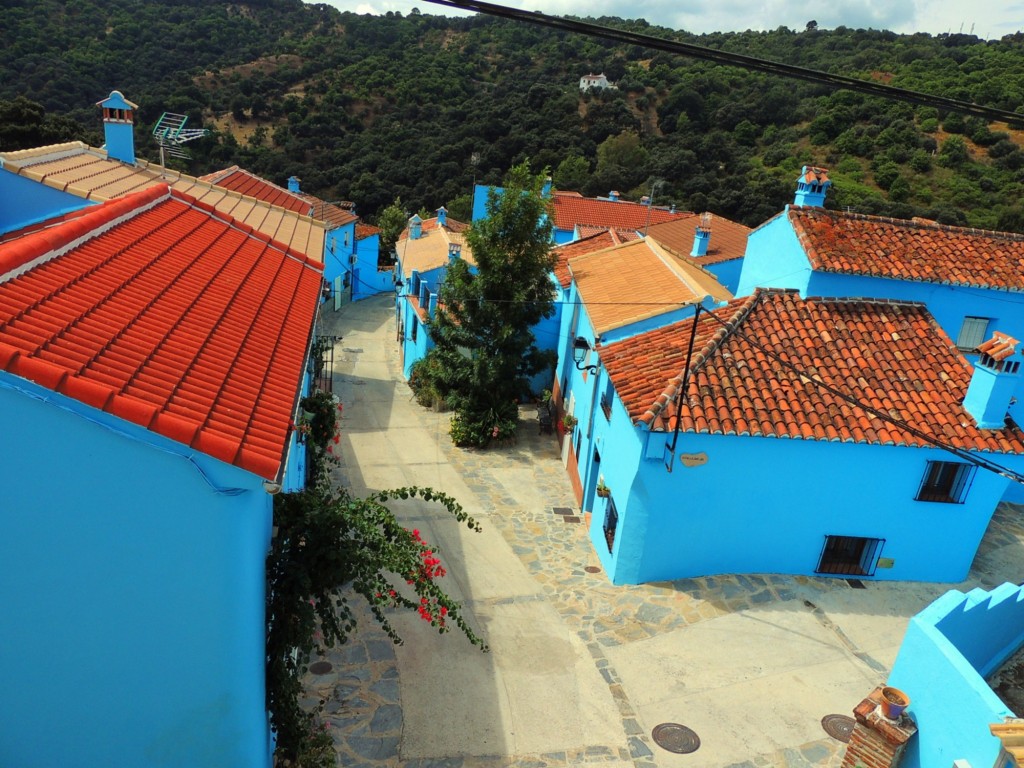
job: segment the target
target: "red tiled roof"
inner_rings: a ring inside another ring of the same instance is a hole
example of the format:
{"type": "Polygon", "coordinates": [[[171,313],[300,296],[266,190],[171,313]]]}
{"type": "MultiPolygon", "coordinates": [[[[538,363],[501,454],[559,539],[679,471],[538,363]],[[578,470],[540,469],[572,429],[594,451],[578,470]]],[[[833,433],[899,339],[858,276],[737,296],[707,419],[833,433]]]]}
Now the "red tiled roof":
{"type": "Polygon", "coordinates": [[[978,346],[977,351],[997,361],[1002,361],[1014,354],[1017,345],[1019,341],[1004,333],[997,331],[993,333],[993,337],[978,346]]]}
{"type": "Polygon", "coordinates": [[[819,271],[1004,290],[1024,290],[1024,236],[848,213],[811,207],[791,207],[787,214],[813,268],[819,271]]]}
{"type": "Polygon", "coordinates": [[[313,204],[302,197],[261,178],[237,166],[233,166],[227,169],[200,177],[200,181],[206,181],[221,187],[303,215],[312,216],[313,204]]]}
{"type": "Polygon", "coordinates": [[[380,234],[381,231],[378,227],[364,223],[360,221],[356,223],[355,234],[356,240],[361,240],[376,235],[380,234]]]}
{"type": "Polygon", "coordinates": [[[552,195],[553,221],[556,228],[563,230],[572,230],[578,225],[584,225],[641,230],[647,225],[669,221],[694,215],[688,212],[673,213],[667,210],[629,201],[615,201],[586,198],[557,192],[552,195]]]}
{"type": "Polygon", "coordinates": [[[322,268],[315,262],[165,185],[107,202],[66,223],[0,245],[0,368],[268,479],[279,478],[322,282],[322,268]]]}
{"type": "MultiPolygon", "coordinates": [[[[422,220],[421,229],[421,233],[425,233],[433,230],[442,229],[455,233],[464,233],[469,227],[469,225],[448,216],[443,227],[439,225],[437,217],[422,220]]],[[[401,233],[398,239],[400,241],[407,238],[410,233],[408,224],[401,233]]]]}
{"type": "Polygon", "coordinates": [[[299,197],[311,205],[309,215],[316,220],[325,222],[332,228],[343,226],[359,219],[351,210],[347,210],[307,193],[296,193],[299,197]]]}
{"type": "MultiPolygon", "coordinates": [[[[707,254],[701,257],[690,257],[703,266],[742,258],[745,253],[750,228],[736,222],[718,216],[711,218],[710,233],[707,254]]],[[[648,236],[676,253],[689,257],[693,247],[695,233],[702,217],[692,214],[684,218],[651,226],[648,230],[648,236]]]]}
{"type": "Polygon", "coordinates": [[[622,242],[614,231],[602,229],[599,233],[553,248],[551,252],[555,259],[554,274],[559,283],[563,288],[567,288],[571,283],[571,275],[569,269],[568,262],[572,258],[616,245],[622,242]]]}
{"type": "MultiPolygon", "coordinates": [[[[962,405],[972,370],[922,304],[842,299],[800,299],[796,292],[759,290],[754,295],[733,301],[699,320],[687,395],[680,413],[680,428],[686,432],[806,439],[888,445],[924,446],[922,439],[824,390],[813,382],[814,378],[943,442],[965,449],[993,452],[1024,453],[1024,434],[1015,424],[999,430],[981,429],[962,405]],[[796,367],[803,375],[788,371],[767,352],[796,367]]],[[[653,430],[666,431],[675,428],[675,397],[681,382],[692,321],[688,320],[599,348],[601,360],[635,423],[648,423],[653,430]]]]}

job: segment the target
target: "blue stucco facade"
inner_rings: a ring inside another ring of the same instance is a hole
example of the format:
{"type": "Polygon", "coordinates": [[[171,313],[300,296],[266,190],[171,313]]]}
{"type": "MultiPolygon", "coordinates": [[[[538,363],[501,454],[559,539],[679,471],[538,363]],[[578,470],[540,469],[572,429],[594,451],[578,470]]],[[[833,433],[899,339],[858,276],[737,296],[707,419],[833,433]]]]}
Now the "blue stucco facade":
{"type": "Polygon", "coordinates": [[[83,768],[114,766],[270,766],[270,735],[264,697],[265,588],[264,563],[271,536],[272,500],[258,477],[22,379],[0,372],[0,409],[6,426],[0,439],[0,465],[10,479],[0,511],[5,536],[0,537],[0,596],[7,628],[0,663],[0,705],[5,721],[0,733],[0,764],[30,768],[72,763],[83,768]]]}
{"type": "Polygon", "coordinates": [[[93,202],[3,170],[0,160],[0,234],[5,234],[57,216],[68,214],[94,204],[93,202]]]}
{"type": "Polygon", "coordinates": [[[1024,296],[1018,291],[956,286],[943,283],[860,276],[813,270],[785,212],[770,220],[750,234],[736,293],[738,297],[749,295],[758,287],[787,288],[797,289],[802,297],[815,296],[893,299],[923,303],[952,341],[956,343],[967,317],[987,318],[986,339],[997,330],[1018,338],[1024,331],[1024,296]]]}
{"type": "Polygon", "coordinates": [[[325,239],[325,251],[324,256],[325,278],[332,286],[338,284],[346,293],[345,300],[356,301],[393,290],[394,284],[392,269],[378,270],[379,233],[362,238],[356,237],[356,220],[345,225],[329,230],[325,239]]]}
{"type": "Polygon", "coordinates": [[[901,765],[905,768],[948,768],[957,760],[965,760],[971,766],[996,766],[1001,752],[1000,740],[991,734],[988,726],[1015,715],[993,691],[985,679],[995,671],[1024,644],[1024,588],[1007,583],[988,592],[977,588],[966,594],[954,590],[946,593],[910,621],[888,682],[908,694],[911,701],[907,711],[917,723],[918,733],[909,743],[901,765]]]}

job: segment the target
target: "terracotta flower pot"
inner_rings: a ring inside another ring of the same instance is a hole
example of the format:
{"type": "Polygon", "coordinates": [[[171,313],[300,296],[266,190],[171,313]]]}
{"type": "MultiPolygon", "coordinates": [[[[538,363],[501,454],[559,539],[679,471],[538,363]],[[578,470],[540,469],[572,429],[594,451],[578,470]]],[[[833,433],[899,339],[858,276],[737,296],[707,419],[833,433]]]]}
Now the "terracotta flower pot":
{"type": "Polygon", "coordinates": [[[882,689],[881,702],[883,715],[889,719],[894,720],[898,719],[903,712],[910,703],[910,698],[902,691],[893,687],[886,686],[882,689]]]}

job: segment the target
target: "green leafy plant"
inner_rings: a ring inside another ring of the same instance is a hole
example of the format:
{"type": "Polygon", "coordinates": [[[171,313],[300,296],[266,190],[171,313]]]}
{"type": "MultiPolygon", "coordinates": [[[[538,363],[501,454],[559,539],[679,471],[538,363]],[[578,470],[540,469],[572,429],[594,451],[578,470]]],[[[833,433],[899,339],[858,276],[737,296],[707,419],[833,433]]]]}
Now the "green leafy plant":
{"type": "Polygon", "coordinates": [[[355,498],[344,488],[333,488],[329,474],[341,408],[330,395],[320,393],[303,400],[303,408],[309,412],[310,461],[317,463],[311,474],[315,481],[302,492],[278,495],[273,499],[276,532],[266,561],[267,595],[266,685],[268,710],[277,739],[278,754],[284,764],[306,768],[334,765],[334,752],[317,711],[309,712],[299,704],[303,693],[302,679],[312,654],[346,641],[357,626],[350,599],[357,596],[367,601],[373,616],[393,642],[402,643],[386,612],[394,607],[412,610],[443,634],[456,626],[471,642],[486,651],[486,645],[467,622],[458,603],[437,583],[446,573],[436,550],[415,530],[403,528],[388,505],[394,501],[416,498],[441,505],[454,519],[477,531],[479,526],[452,497],[429,488],[408,487],[376,492],[364,498],[355,498]]]}

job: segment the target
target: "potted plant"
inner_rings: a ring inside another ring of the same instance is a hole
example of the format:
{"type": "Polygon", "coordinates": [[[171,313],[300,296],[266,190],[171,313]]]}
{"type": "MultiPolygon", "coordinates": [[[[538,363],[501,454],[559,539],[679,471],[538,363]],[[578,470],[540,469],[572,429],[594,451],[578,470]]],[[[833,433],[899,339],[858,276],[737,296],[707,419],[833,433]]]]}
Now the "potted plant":
{"type": "Polygon", "coordinates": [[[603,498],[608,498],[610,495],[610,489],[603,481],[599,481],[596,487],[597,496],[603,498]]]}
{"type": "Polygon", "coordinates": [[[897,720],[909,704],[910,700],[909,696],[899,689],[890,686],[886,686],[882,688],[881,697],[881,702],[882,712],[885,717],[891,720],[897,720]]]}
{"type": "Polygon", "coordinates": [[[563,418],[562,423],[567,431],[571,431],[576,425],[578,421],[573,415],[566,413],[563,418]]]}

